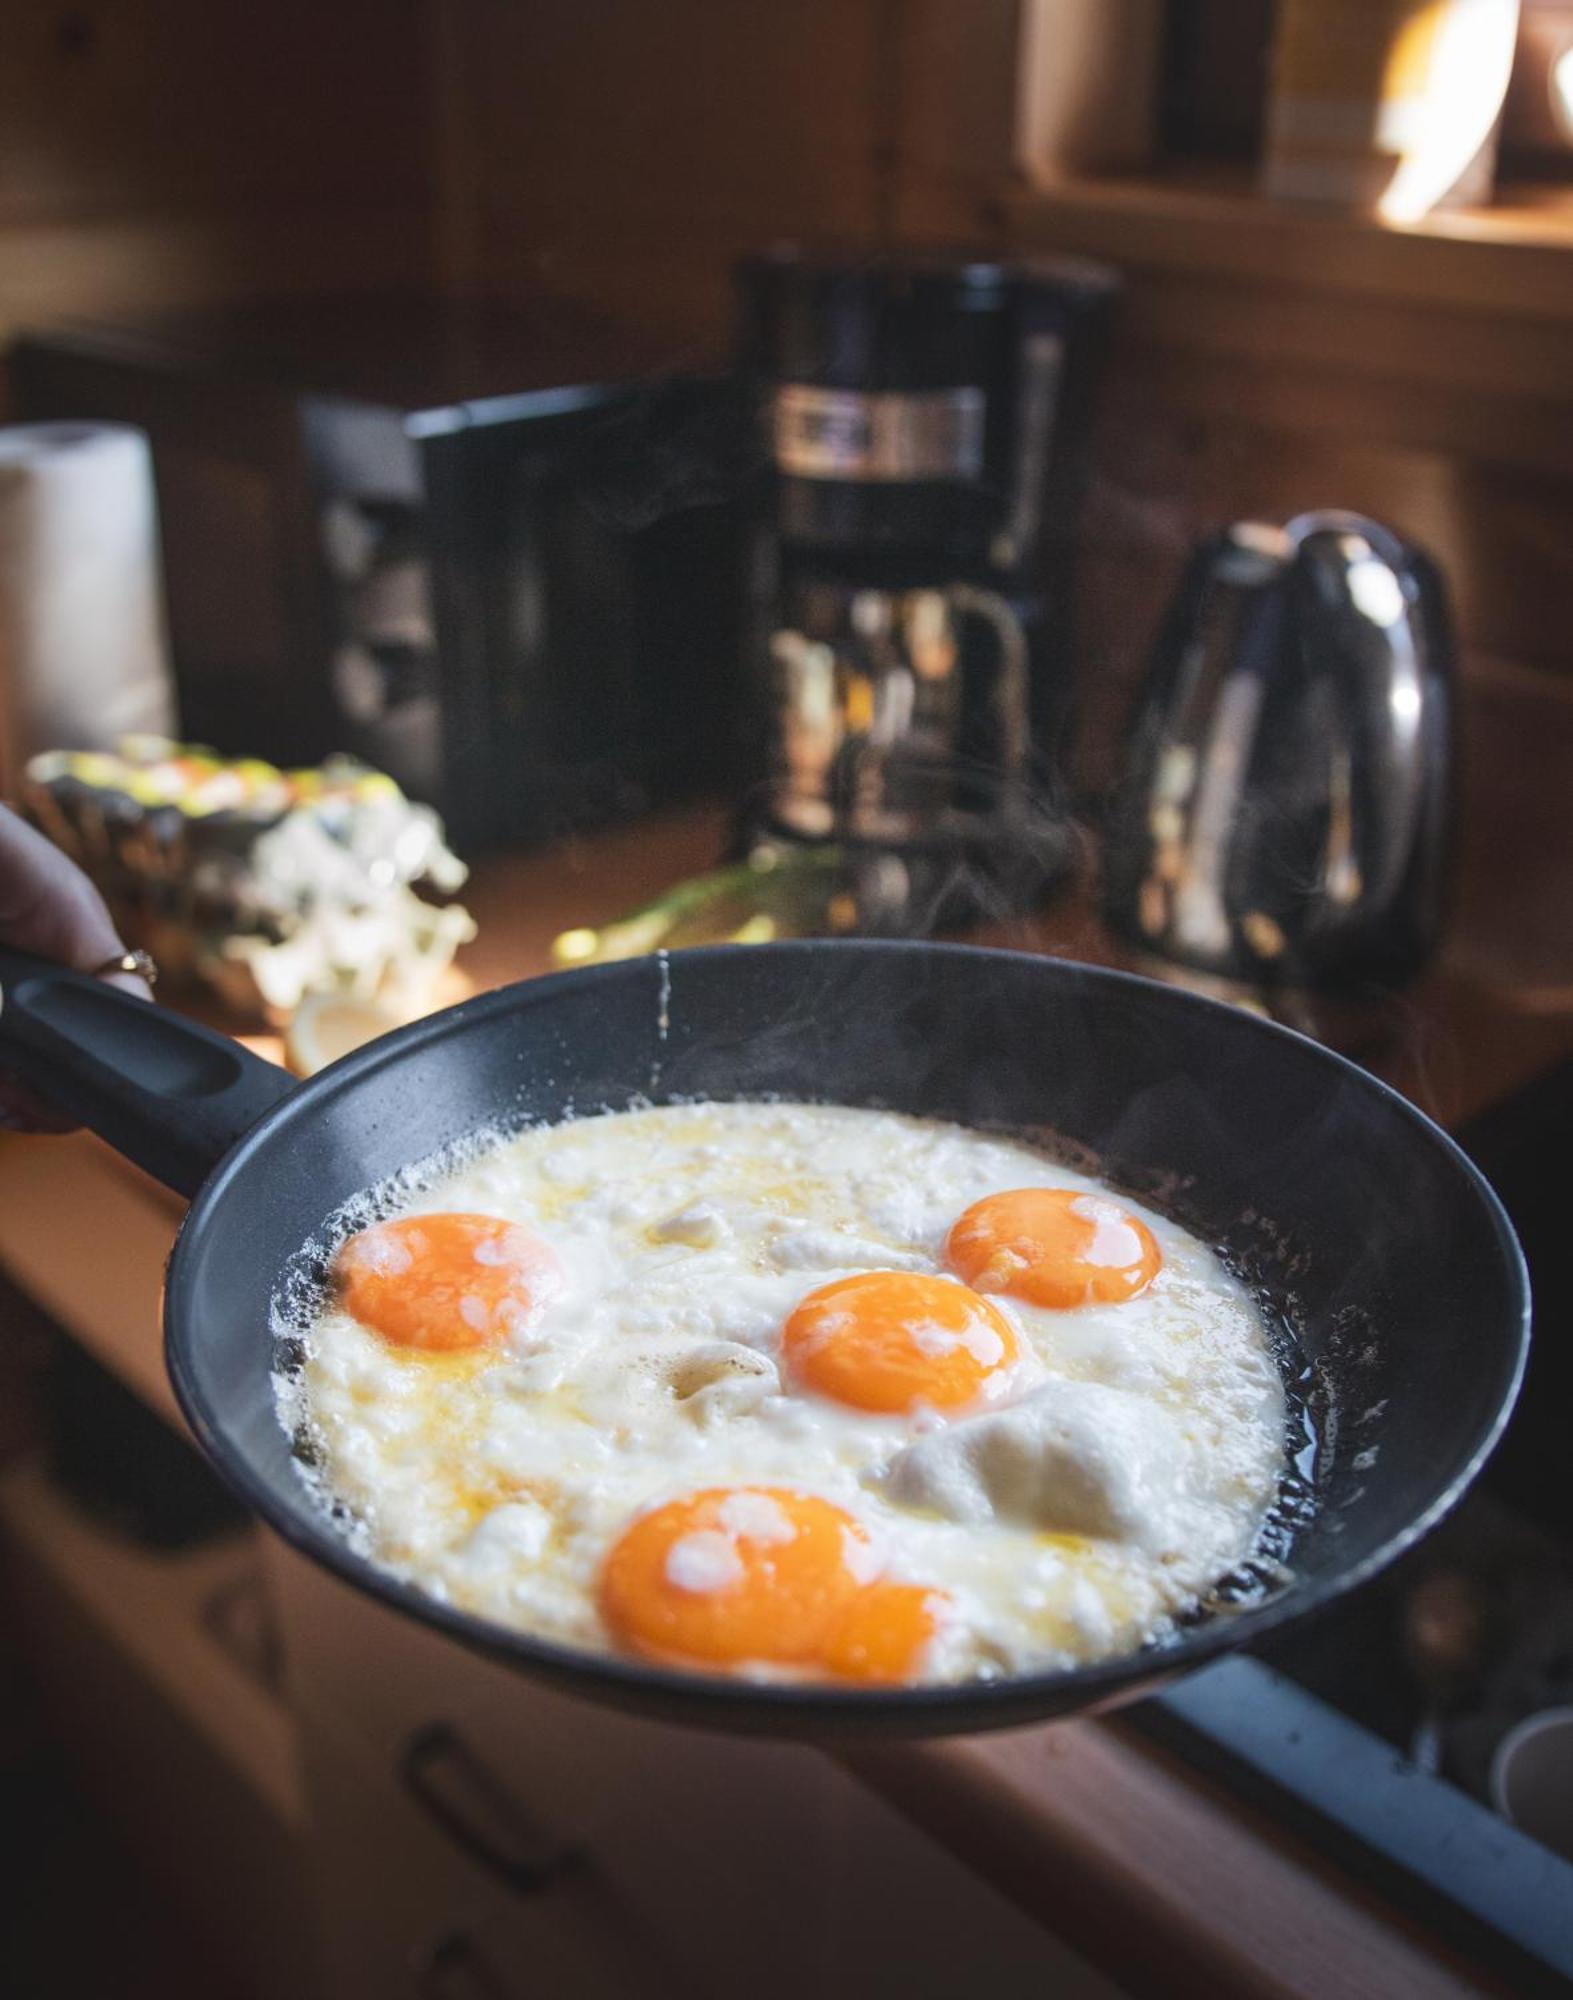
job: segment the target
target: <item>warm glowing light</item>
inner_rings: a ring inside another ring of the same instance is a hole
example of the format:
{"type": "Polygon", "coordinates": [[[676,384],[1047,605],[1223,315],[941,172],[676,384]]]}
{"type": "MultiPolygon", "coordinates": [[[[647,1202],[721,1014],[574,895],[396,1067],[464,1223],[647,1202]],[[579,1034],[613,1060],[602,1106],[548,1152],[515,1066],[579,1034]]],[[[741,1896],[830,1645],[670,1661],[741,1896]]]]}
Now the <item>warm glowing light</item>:
{"type": "Polygon", "coordinates": [[[1404,615],[1405,601],[1401,584],[1393,570],[1385,563],[1371,556],[1361,556],[1351,562],[1347,574],[1349,595],[1356,608],[1369,620],[1385,629],[1399,622],[1404,615]]]}
{"type": "Polygon", "coordinates": [[[1416,34],[1424,42],[1425,76],[1414,98],[1416,129],[1406,141],[1398,168],[1377,206],[1381,221],[1402,227],[1420,222],[1453,194],[1489,141],[1505,96],[1513,59],[1519,0],[1469,0],[1469,4],[1424,8],[1415,15],[1416,34]]]}

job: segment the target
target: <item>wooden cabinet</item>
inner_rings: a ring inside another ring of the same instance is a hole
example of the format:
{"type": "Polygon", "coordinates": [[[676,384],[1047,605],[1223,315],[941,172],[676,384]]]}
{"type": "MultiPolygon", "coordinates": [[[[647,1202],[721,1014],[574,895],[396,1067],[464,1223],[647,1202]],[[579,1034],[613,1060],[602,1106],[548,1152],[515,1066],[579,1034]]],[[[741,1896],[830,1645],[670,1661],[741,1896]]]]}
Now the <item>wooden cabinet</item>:
{"type": "Polygon", "coordinates": [[[796,2000],[807,1991],[849,1999],[885,1989],[934,2000],[979,1986],[1004,2000],[1113,1995],[1114,1988],[814,1748],[716,1735],[637,1719],[542,1689],[379,1607],[275,1543],[269,1561],[289,1667],[334,2000],[393,2000],[433,1993],[519,1995],[568,1992],[590,2000],[735,1993],[744,1982],[753,2000],[796,2000]]]}

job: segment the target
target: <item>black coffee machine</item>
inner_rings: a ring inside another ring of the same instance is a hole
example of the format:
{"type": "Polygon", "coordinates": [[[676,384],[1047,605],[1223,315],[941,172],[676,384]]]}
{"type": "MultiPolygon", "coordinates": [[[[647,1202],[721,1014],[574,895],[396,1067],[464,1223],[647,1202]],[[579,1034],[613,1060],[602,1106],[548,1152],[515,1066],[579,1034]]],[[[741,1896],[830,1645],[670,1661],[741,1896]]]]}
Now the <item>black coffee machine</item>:
{"type": "Polygon", "coordinates": [[[1072,700],[1071,607],[1076,525],[1087,472],[1092,394],[1115,284],[1110,274],[1089,264],[826,256],[784,247],[741,265],[741,366],[766,433],[771,472],[753,528],[749,580],[759,779],[744,808],[745,836],[836,844],[854,872],[862,927],[919,930],[1031,906],[1064,871],[1072,841],[1059,769],[1072,700]]]}

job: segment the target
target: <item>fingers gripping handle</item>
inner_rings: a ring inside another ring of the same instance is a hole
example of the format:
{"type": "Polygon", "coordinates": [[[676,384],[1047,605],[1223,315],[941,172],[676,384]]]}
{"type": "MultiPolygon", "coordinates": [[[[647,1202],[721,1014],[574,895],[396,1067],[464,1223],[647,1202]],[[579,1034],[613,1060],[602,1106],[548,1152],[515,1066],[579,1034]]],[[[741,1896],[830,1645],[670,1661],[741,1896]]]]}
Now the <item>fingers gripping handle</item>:
{"type": "Polygon", "coordinates": [[[286,1073],[223,1036],[88,975],[0,947],[0,1065],[11,1069],[42,1095],[80,1119],[122,1154],[181,1194],[191,1196],[235,1140],[294,1086],[286,1073]]]}

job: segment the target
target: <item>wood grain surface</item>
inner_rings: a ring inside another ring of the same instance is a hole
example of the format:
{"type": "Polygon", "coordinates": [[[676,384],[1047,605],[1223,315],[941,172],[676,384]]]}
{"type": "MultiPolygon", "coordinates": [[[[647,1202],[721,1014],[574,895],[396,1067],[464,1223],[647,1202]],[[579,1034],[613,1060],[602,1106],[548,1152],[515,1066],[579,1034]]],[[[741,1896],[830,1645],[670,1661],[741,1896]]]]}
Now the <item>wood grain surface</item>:
{"type": "Polygon", "coordinates": [[[1001,1735],[917,1744],[870,1745],[838,1752],[846,1767],[1028,1908],[1066,1942],[1142,2000],[1228,1995],[1263,2000],[1448,2000],[1507,1993],[1490,1976],[1449,1956],[1267,1820],[1212,1787],[1196,1773],[1099,1721],[1072,1721],[1001,1735]]]}

